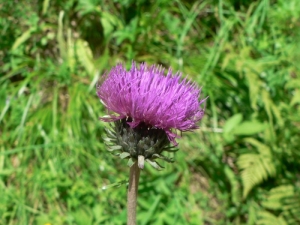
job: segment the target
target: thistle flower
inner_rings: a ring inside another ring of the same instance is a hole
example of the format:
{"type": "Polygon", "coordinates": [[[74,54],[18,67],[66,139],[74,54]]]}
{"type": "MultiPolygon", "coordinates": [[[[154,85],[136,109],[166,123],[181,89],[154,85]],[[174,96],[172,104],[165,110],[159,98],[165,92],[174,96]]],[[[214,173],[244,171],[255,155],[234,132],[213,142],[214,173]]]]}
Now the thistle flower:
{"type": "Polygon", "coordinates": [[[173,74],[170,68],[165,76],[165,69],[159,66],[149,66],[141,63],[139,67],[133,62],[130,70],[127,72],[121,63],[115,67],[108,73],[104,77],[97,89],[97,94],[101,101],[111,113],[107,116],[100,119],[106,122],[114,122],[114,127],[108,131],[108,138],[104,139],[108,142],[113,142],[114,145],[110,146],[112,151],[116,150],[120,151],[119,156],[122,158],[130,158],[130,165],[141,156],[149,162],[158,169],[159,165],[153,160],[156,158],[161,158],[167,161],[172,161],[160,154],[164,151],[174,151],[169,146],[170,141],[175,146],[177,146],[176,138],[181,137],[176,134],[177,130],[182,132],[194,130],[198,128],[197,122],[204,116],[204,109],[200,107],[206,99],[199,100],[201,91],[196,84],[186,79],[181,79],[181,74],[177,73],[173,74]]]}

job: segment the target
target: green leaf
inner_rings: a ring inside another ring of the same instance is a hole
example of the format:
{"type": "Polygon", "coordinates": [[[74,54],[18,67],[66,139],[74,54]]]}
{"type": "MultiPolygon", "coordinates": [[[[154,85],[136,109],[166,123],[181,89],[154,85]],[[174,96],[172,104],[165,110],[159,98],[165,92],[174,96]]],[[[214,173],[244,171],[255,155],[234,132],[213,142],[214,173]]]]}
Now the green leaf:
{"type": "Polygon", "coordinates": [[[232,131],[235,127],[241,123],[243,118],[242,114],[239,113],[234,115],[228,119],[227,120],[223,127],[223,131],[224,133],[228,133],[232,131]]]}
{"type": "Polygon", "coordinates": [[[246,76],[249,86],[249,95],[251,103],[251,105],[252,109],[256,111],[257,109],[257,100],[259,99],[260,95],[260,82],[258,78],[258,76],[252,69],[246,68],[245,67],[244,62],[241,66],[243,69],[245,73],[245,78],[246,76]]]}
{"type": "Polygon", "coordinates": [[[64,60],[68,59],[67,58],[67,51],[68,53],[67,45],[64,38],[63,27],[63,23],[64,11],[60,11],[59,15],[58,24],[57,40],[60,53],[61,58],[64,60]]]}
{"type": "Polygon", "coordinates": [[[44,16],[47,12],[49,7],[50,0],[45,0],[43,2],[43,6],[42,13],[44,16]]]}
{"type": "Polygon", "coordinates": [[[272,155],[270,148],[270,147],[253,138],[249,138],[251,137],[243,139],[244,141],[245,142],[250,144],[256,147],[256,148],[260,154],[265,155],[268,157],[272,155]]]}
{"type": "Polygon", "coordinates": [[[96,75],[97,71],[97,69],[94,62],[92,50],[90,48],[88,42],[80,39],[76,41],[76,56],[78,57],[79,61],[81,64],[83,66],[90,76],[90,77],[94,77],[96,75]]]}
{"type": "Polygon", "coordinates": [[[20,37],[17,38],[13,45],[11,49],[14,50],[16,49],[30,38],[32,33],[35,32],[36,29],[35,28],[31,28],[29,29],[23,33],[20,37]]]}
{"type": "Polygon", "coordinates": [[[151,205],[147,211],[147,214],[143,217],[141,221],[144,221],[140,224],[144,225],[149,224],[149,221],[150,223],[152,218],[155,214],[155,212],[158,208],[159,203],[161,199],[161,196],[155,196],[155,198],[156,199],[152,200],[152,204],[151,205]]]}
{"type": "Polygon", "coordinates": [[[285,88],[290,89],[299,88],[300,86],[300,79],[291,79],[286,83],[285,88]]]}
{"type": "Polygon", "coordinates": [[[263,131],[267,128],[267,124],[259,122],[260,121],[245,121],[237,126],[233,129],[232,133],[236,135],[251,135],[259,133],[263,131]]]}
{"type": "Polygon", "coordinates": [[[294,92],[294,94],[290,102],[290,105],[293,106],[296,104],[299,104],[300,102],[300,90],[298,89],[297,88],[294,92]]]}
{"type": "Polygon", "coordinates": [[[269,191],[267,199],[262,202],[262,205],[267,208],[273,210],[279,210],[283,208],[284,199],[288,197],[290,197],[294,195],[294,187],[291,185],[282,185],[272,189],[269,191]]]}
{"type": "Polygon", "coordinates": [[[101,18],[100,18],[102,26],[103,26],[104,30],[104,35],[107,40],[109,40],[110,37],[113,33],[115,27],[119,24],[121,24],[121,21],[119,21],[118,17],[108,12],[102,12],[101,14],[101,18]]]}
{"type": "Polygon", "coordinates": [[[281,216],[277,217],[271,213],[266,211],[261,211],[257,213],[259,218],[257,222],[258,225],[288,225],[286,221],[281,216]]]}
{"type": "Polygon", "coordinates": [[[241,200],[241,194],[239,190],[239,184],[236,176],[232,170],[231,170],[229,166],[226,165],[224,169],[224,172],[226,176],[230,183],[231,188],[230,189],[231,196],[232,202],[236,205],[238,205],[241,200]]]}
{"type": "Polygon", "coordinates": [[[273,158],[272,152],[270,151],[269,147],[252,138],[246,138],[245,141],[255,146],[258,150],[258,154],[254,153],[249,153],[243,154],[238,157],[237,163],[238,167],[242,170],[241,174],[243,186],[244,186],[243,193],[243,198],[247,197],[248,193],[253,189],[253,187],[261,183],[269,177],[274,177],[276,174],[276,167],[275,162],[273,158]]]}

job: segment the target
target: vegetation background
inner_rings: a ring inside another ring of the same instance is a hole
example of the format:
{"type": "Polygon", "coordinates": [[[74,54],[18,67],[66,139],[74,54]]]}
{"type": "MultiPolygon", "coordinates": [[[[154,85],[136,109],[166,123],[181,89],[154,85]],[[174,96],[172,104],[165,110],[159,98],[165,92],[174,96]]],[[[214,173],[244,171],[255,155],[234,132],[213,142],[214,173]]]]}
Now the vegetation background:
{"type": "Polygon", "coordinates": [[[107,152],[101,138],[106,124],[98,120],[105,112],[96,95],[96,83],[101,75],[120,61],[129,67],[133,59],[139,62],[155,63],[181,71],[202,86],[202,97],[209,96],[206,107],[206,115],[199,131],[183,135],[173,164],[164,164],[165,170],[157,171],[147,166],[141,174],[138,207],[138,225],[190,224],[195,225],[242,224],[300,225],[300,15],[300,0],[173,0],[102,0],[0,0],[0,225],[34,224],[43,225],[70,224],[85,225],[107,224],[116,225],[126,223],[126,183],[129,171],[126,162],[114,157],[107,152]]]}

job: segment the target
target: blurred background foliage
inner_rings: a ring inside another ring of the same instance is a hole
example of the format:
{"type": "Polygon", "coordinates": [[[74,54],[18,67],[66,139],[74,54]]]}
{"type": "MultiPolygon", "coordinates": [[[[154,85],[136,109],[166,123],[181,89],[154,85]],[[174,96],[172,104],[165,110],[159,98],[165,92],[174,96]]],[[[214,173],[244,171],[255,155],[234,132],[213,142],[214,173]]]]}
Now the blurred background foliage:
{"type": "Polygon", "coordinates": [[[91,0],[0,0],[0,194],[0,224],[6,225],[25,224],[126,224],[126,182],[129,171],[126,163],[108,154],[102,142],[102,137],[105,124],[97,119],[106,114],[95,93],[97,81],[101,75],[119,62],[123,62],[129,67],[133,59],[139,62],[155,63],[181,71],[202,86],[202,97],[209,96],[206,106],[206,117],[201,121],[201,130],[182,136],[174,164],[164,164],[165,169],[159,172],[147,166],[141,175],[138,208],[138,224],[196,224],[248,224],[295,225],[300,223],[300,45],[300,0],[294,0],[174,0],[115,0],[111,1],[91,0]]]}

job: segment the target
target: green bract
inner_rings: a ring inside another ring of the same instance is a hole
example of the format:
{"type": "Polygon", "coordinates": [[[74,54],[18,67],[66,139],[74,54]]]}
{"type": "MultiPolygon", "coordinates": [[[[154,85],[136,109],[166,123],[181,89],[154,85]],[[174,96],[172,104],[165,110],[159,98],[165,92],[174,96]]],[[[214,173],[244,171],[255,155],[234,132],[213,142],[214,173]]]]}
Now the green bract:
{"type": "Polygon", "coordinates": [[[173,159],[162,155],[163,151],[173,152],[177,151],[174,146],[170,146],[170,142],[164,130],[147,127],[146,124],[141,124],[135,128],[131,128],[128,124],[126,119],[118,120],[113,122],[110,128],[106,128],[107,135],[104,139],[108,147],[109,151],[123,159],[128,159],[128,165],[131,166],[138,159],[140,169],[144,167],[144,160],[152,166],[157,169],[164,168],[156,162],[158,158],[168,162],[173,162],[173,159]]]}

